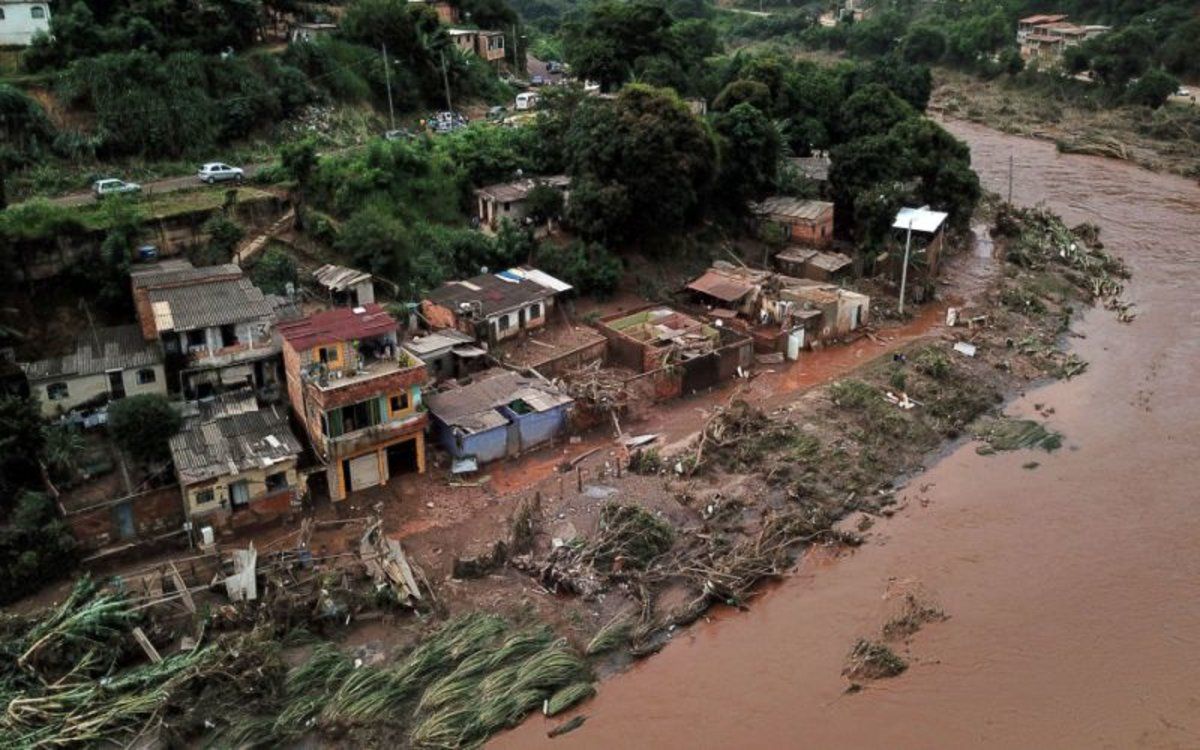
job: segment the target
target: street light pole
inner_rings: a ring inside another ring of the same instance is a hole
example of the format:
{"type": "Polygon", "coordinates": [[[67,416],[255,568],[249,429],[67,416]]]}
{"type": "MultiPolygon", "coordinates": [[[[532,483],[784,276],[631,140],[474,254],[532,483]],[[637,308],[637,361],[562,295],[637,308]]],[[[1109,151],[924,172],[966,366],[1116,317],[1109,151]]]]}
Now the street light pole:
{"type": "Polygon", "coordinates": [[[447,112],[454,112],[452,103],[444,50],[441,53],[441,63],[444,86],[447,108],[447,112]]]}
{"type": "Polygon", "coordinates": [[[913,221],[910,217],[908,224],[905,247],[899,298],[898,311],[900,315],[903,315],[906,289],[907,272],[908,268],[911,244],[912,226],[913,221]]]}
{"type": "Polygon", "coordinates": [[[385,72],[385,81],[387,92],[391,130],[396,130],[396,126],[393,99],[390,83],[390,63],[387,54],[386,47],[386,43],[382,43],[381,48],[385,72]]]}

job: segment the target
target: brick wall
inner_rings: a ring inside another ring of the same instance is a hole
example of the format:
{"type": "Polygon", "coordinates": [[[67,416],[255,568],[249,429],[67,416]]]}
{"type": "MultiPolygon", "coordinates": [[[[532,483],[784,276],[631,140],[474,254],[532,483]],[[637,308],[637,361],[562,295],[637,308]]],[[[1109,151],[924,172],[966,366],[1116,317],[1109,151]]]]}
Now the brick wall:
{"type": "Polygon", "coordinates": [[[178,485],[172,485],[128,497],[110,501],[66,513],[65,517],[74,537],[85,550],[95,550],[123,542],[142,540],[180,530],[185,520],[182,499],[178,485]],[[119,506],[128,505],[132,511],[135,535],[131,538],[122,538],[118,520],[121,513],[119,506]]]}

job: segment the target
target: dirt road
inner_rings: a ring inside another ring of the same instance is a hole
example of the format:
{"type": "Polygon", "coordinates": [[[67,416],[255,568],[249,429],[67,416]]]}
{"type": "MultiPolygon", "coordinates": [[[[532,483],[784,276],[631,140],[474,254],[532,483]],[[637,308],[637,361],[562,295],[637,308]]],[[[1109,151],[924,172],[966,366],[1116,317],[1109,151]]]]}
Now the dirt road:
{"type": "MultiPolygon", "coordinates": [[[[150,195],[168,193],[188,189],[192,189],[204,185],[195,174],[186,176],[170,178],[142,183],[142,195],[150,195]]],[[[91,204],[96,202],[96,196],[89,190],[49,199],[51,203],[66,206],[78,206],[91,204]]],[[[246,179],[251,179],[259,170],[271,165],[267,164],[252,164],[243,166],[246,179]]],[[[229,183],[216,183],[211,189],[224,189],[229,183]]]]}

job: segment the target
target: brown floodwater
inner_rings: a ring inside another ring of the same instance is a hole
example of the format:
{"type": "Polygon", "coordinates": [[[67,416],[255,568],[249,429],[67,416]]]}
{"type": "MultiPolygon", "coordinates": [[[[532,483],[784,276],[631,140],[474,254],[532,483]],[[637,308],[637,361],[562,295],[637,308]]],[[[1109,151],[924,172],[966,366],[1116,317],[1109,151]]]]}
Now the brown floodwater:
{"type": "Polygon", "coordinates": [[[620,748],[875,748],[1200,748],[1200,402],[1200,192],[1195,183],[1098,158],[1057,154],[1053,144],[1007,136],[976,125],[946,124],[972,146],[975,166],[988,188],[1004,193],[1013,156],[1015,201],[1028,205],[1043,202],[1069,219],[1099,223],[1107,246],[1126,257],[1135,274],[1126,295],[1137,304],[1137,322],[1122,326],[1108,310],[1090,310],[1074,327],[1073,350],[1092,364],[1083,376],[1029,390],[1007,408],[1015,415],[1053,408],[1048,422],[1066,435],[1065,447],[1054,454],[1020,452],[983,457],[969,444],[956,448],[909,484],[904,511],[874,526],[869,543],[847,555],[810,554],[787,581],[769,588],[745,613],[716,612],[710,621],[684,630],[660,654],[601,684],[598,696],[579,710],[588,721],[570,734],[548,741],[545,730],[561,722],[537,716],[493,742],[496,747],[620,748]],[[916,591],[943,607],[950,619],[925,626],[905,648],[913,666],[901,677],[874,683],[858,694],[844,694],[843,659],[856,638],[876,634],[905,591],[916,591]]]}

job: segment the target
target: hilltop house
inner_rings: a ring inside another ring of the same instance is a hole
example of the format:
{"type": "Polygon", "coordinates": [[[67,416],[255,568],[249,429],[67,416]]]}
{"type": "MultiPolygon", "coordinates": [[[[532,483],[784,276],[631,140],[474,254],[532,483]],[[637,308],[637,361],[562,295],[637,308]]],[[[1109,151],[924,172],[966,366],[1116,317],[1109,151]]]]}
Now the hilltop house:
{"type": "Polygon", "coordinates": [[[398,345],[397,322],[378,304],[372,303],[360,307],[332,309],[280,325],[288,394],[293,410],[302,423],[317,456],[326,464],[329,496],[339,502],[351,492],[387,483],[390,477],[409,471],[424,472],[425,462],[424,430],[428,421],[421,402],[421,389],[428,379],[424,363],[398,345]]]}
{"type": "Polygon", "coordinates": [[[455,459],[455,470],[472,470],[484,463],[508,456],[514,456],[550,441],[564,430],[573,399],[548,382],[505,370],[493,369],[474,376],[471,383],[428,396],[427,403],[432,419],[434,439],[455,459]]]}
{"type": "Polygon", "coordinates": [[[239,513],[255,521],[287,512],[300,497],[297,462],[303,448],[288,426],[287,416],[275,407],[270,408],[189,420],[184,429],[170,439],[170,450],[183,497],[185,514],[195,522],[223,526],[237,523],[239,513]]]}
{"type": "Polygon", "coordinates": [[[202,398],[227,389],[249,384],[258,389],[266,389],[278,383],[279,343],[273,335],[273,326],[279,315],[281,300],[265,295],[233,264],[195,268],[186,260],[172,259],[136,269],[131,274],[134,301],[143,337],[147,341],[159,341],[166,353],[171,379],[168,389],[181,390],[186,399],[202,398]]]}
{"type": "Polygon", "coordinates": [[[467,280],[447,282],[430,293],[421,303],[423,316],[435,330],[453,328],[490,344],[496,344],[526,331],[544,326],[558,294],[571,290],[572,286],[536,269],[519,267],[494,274],[482,274],[467,280]]]}
{"type": "Polygon", "coordinates": [[[1061,60],[1065,50],[1109,31],[1110,27],[1098,25],[1081,26],[1067,21],[1065,14],[1031,16],[1018,20],[1017,39],[1022,58],[1028,61],[1035,60],[1055,65],[1061,60]]]}
{"type": "Polygon", "coordinates": [[[0,0],[0,47],[23,47],[31,44],[34,36],[38,32],[50,34],[50,10],[48,2],[21,0],[0,0]]]}
{"type": "Polygon", "coordinates": [[[40,401],[43,414],[50,416],[68,411],[79,406],[148,393],[166,394],[167,387],[162,354],[157,345],[144,341],[138,324],[97,328],[77,335],[72,353],[24,364],[23,368],[32,393],[40,401]]]}

